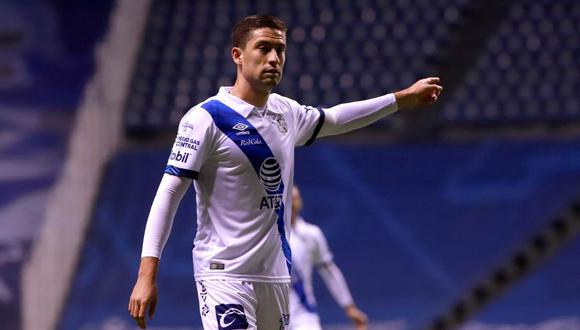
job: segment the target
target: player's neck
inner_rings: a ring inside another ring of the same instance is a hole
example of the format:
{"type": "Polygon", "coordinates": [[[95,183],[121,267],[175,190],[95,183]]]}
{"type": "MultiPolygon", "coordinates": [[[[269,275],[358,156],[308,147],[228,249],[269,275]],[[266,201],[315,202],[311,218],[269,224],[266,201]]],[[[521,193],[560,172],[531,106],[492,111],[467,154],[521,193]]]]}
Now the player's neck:
{"type": "Polygon", "coordinates": [[[259,91],[254,88],[249,84],[243,80],[238,79],[230,91],[230,95],[231,94],[241,99],[246,102],[255,106],[259,108],[263,108],[267,103],[270,91],[259,91]]]}

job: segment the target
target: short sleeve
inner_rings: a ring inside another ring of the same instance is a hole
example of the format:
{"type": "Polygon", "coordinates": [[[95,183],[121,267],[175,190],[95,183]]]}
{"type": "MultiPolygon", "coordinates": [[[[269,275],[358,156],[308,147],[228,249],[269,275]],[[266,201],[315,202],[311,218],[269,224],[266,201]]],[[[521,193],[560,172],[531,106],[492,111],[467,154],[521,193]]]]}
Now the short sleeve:
{"type": "Polygon", "coordinates": [[[216,129],[211,117],[202,107],[195,107],[188,112],[182,119],[179,125],[178,131],[165,171],[165,173],[182,177],[187,177],[193,179],[197,179],[201,168],[210,154],[216,140],[215,135],[216,129]]]}
{"type": "Polygon", "coordinates": [[[318,227],[314,227],[315,230],[312,231],[314,242],[315,240],[315,246],[313,258],[314,264],[317,265],[326,264],[332,262],[333,258],[332,252],[331,252],[326,239],[323,233],[318,227]]]}
{"type": "Polygon", "coordinates": [[[308,145],[312,144],[318,135],[323,124],[324,123],[325,115],[324,111],[320,108],[309,106],[301,105],[293,101],[293,110],[295,118],[296,137],[295,144],[297,146],[308,145]]]}

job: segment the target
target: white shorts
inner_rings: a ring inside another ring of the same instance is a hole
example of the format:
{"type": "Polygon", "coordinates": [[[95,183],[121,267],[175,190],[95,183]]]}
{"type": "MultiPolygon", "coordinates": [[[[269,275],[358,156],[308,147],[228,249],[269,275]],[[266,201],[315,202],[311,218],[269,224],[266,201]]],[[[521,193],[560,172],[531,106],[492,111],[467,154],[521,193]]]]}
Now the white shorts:
{"type": "Polygon", "coordinates": [[[201,316],[204,330],[225,330],[242,329],[265,330],[287,330],[289,322],[289,283],[268,283],[228,280],[201,280],[196,282],[201,316]]]}

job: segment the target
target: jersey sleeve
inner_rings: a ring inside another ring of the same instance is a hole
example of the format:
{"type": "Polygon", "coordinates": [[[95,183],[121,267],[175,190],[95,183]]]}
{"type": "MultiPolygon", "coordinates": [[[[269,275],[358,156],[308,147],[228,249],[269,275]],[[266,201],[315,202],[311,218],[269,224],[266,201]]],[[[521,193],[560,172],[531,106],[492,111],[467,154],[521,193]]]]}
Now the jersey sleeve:
{"type": "Polygon", "coordinates": [[[325,117],[325,113],[322,108],[319,108],[311,106],[301,105],[293,100],[291,104],[295,119],[294,121],[296,134],[295,145],[300,146],[308,145],[312,144],[317,137],[324,123],[325,117]]]}
{"type": "Polygon", "coordinates": [[[215,144],[216,136],[216,128],[210,115],[202,107],[195,107],[188,112],[182,119],[179,125],[178,132],[172,148],[170,156],[165,169],[165,173],[177,176],[197,179],[201,168],[210,154],[215,144]]]}
{"type": "Polygon", "coordinates": [[[313,258],[314,264],[318,266],[330,263],[333,261],[333,256],[331,252],[326,239],[320,228],[314,226],[312,233],[313,239],[315,243],[315,248],[313,252],[313,258]]]}

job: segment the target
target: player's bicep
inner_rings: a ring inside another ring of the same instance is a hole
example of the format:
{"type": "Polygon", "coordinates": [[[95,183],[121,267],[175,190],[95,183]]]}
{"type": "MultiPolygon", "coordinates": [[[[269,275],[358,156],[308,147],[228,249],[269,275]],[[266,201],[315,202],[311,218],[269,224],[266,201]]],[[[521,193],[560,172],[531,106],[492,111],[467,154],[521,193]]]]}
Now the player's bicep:
{"type": "Polygon", "coordinates": [[[325,120],[325,113],[323,109],[314,107],[295,104],[295,115],[296,137],[295,146],[311,145],[318,136],[325,120]]]}
{"type": "Polygon", "coordinates": [[[193,179],[197,179],[201,168],[208,157],[212,149],[215,142],[214,133],[214,125],[210,115],[203,109],[199,107],[189,111],[180,122],[177,135],[175,140],[166,166],[165,173],[177,176],[193,179]]]}

